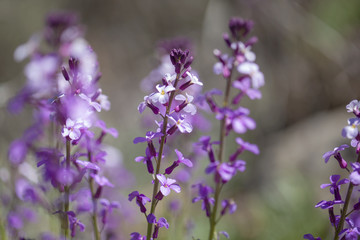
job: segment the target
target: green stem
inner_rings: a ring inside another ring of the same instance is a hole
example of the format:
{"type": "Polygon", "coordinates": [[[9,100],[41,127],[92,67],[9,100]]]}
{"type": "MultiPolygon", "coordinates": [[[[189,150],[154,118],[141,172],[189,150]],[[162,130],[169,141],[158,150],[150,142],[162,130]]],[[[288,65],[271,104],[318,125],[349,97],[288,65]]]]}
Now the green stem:
{"type": "MultiPolygon", "coordinates": [[[[222,188],[220,184],[222,183],[218,182],[216,185],[214,199],[214,206],[210,216],[210,221],[209,238],[207,239],[211,240],[215,238],[215,227],[217,223],[216,218],[217,220],[217,213],[220,193],[222,188]]],[[[223,161],[223,155],[225,142],[226,130],[226,124],[227,116],[225,115],[222,120],[221,122],[220,129],[220,139],[219,150],[218,159],[220,163],[223,161]]],[[[229,77],[225,80],[227,80],[224,98],[223,102],[223,106],[224,108],[228,106],[230,94],[231,80],[232,71],[231,70],[229,77]]]]}
{"type": "MultiPolygon", "coordinates": [[[[69,186],[65,186],[64,189],[65,193],[64,194],[64,205],[63,222],[62,226],[64,233],[65,239],[69,238],[69,223],[67,213],[69,210],[69,204],[70,188],[69,186]]],[[[70,141],[68,138],[66,141],[66,167],[68,171],[70,168],[70,141]]]]}
{"type": "MultiPolygon", "coordinates": [[[[166,113],[164,117],[162,129],[162,132],[163,136],[161,137],[160,148],[159,146],[158,158],[156,164],[156,170],[154,184],[153,190],[151,207],[150,214],[154,214],[155,212],[156,207],[157,203],[157,199],[155,199],[155,197],[159,190],[159,181],[156,176],[160,171],[161,160],[167,134],[166,129],[167,131],[168,115],[170,112],[172,102],[175,96],[175,91],[174,91],[172,92],[171,92],[167,108],[166,109],[166,113]]],[[[152,225],[154,224],[148,223],[147,226],[147,239],[151,239],[152,229],[152,225]]],[[[181,75],[181,73],[177,74],[176,79],[174,85],[175,89],[177,85],[181,75]]]]}
{"type": "MultiPolygon", "coordinates": [[[[101,238],[98,226],[97,219],[97,201],[95,198],[94,180],[91,176],[89,179],[89,185],[91,193],[93,204],[93,212],[91,217],[93,226],[94,236],[95,240],[100,240],[101,238]]],[[[88,151],[88,161],[91,162],[92,156],[91,151],[88,151]]]]}
{"type": "MultiPolygon", "coordinates": [[[[347,212],[351,197],[354,185],[350,182],[346,196],[343,208],[341,212],[341,215],[340,220],[336,229],[335,233],[334,240],[338,240],[339,238],[339,234],[343,229],[343,227],[347,214],[348,216],[347,212]]],[[[360,154],[359,154],[356,162],[360,163],[360,154]]]]}

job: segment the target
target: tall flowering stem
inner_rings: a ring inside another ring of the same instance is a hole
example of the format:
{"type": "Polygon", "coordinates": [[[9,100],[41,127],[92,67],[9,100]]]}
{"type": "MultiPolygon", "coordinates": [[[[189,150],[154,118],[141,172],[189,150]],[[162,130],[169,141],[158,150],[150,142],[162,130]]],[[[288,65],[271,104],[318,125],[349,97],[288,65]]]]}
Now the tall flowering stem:
{"type": "MultiPolygon", "coordinates": [[[[97,216],[97,202],[95,189],[94,178],[90,178],[89,181],[89,185],[92,201],[94,208],[93,206],[93,210],[91,220],[92,220],[94,236],[95,240],[100,240],[101,238],[99,229],[98,225],[97,216]]],[[[92,155],[91,151],[88,151],[88,161],[91,162],[92,156],[92,155]]]]}
{"type": "MultiPolygon", "coordinates": [[[[147,223],[147,230],[146,239],[154,239],[158,238],[159,228],[164,227],[170,227],[165,218],[156,218],[155,213],[158,202],[168,195],[172,190],[178,193],[182,190],[176,183],[176,179],[168,178],[164,175],[171,175],[181,162],[188,167],[192,167],[192,162],[184,157],[180,150],[174,149],[178,159],[162,173],[163,158],[169,153],[164,150],[169,137],[175,137],[180,133],[190,133],[193,128],[189,122],[189,118],[196,113],[196,108],[191,102],[193,98],[186,90],[193,85],[198,85],[202,86],[202,84],[198,79],[191,71],[191,65],[193,58],[190,54],[189,50],[173,49],[170,54],[170,61],[174,68],[173,72],[166,73],[161,80],[162,84],[156,85],[156,91],[144,97],[144,102],[140,103],[138,109],[141,114],[147,107],[156,116],[161,116],[161,121],[157,122],[158,128],[155,132],[151,131],[147,132],[145,137],[138,137],[133,140],[135,144],[143,142],[147,142],[147,147],[144,156],[135,157],[135,161],[142,162],[146,165],[148,173],[152,175],[153,181],[153,189],[151,199],[135,190],[129,194],[129,201],[135,200],[141,211],[145,216],[147,223]],[[151,202],[150,212],[146,210],[145,204],[151,202]],[[156,165],[154,172],[153,161],[154,160],[156,165]]],[[[132,239],[136,239],[143,238],[140,233],[131,233],[132,239]]]]}
{"type": "MultiPolygon", "coordinates": [[[[160,169],[162,156],[165,142],[167,135],[167,130],[168,116],[170,112],[173,100],[175,95],[175,91],[172,91],[170,95],[168,105],[166,108],[166,113],[163,122],[163,127],[161,132],[163,135],[161,139],[158,156],[156,163],[156,175],[160,174],[160,169]]],[[[156,178],[154,183],[153,190],[152,202],[151,207],[150,214],[155,214],[156,204],[157,206],[157,201],[155,198],[156,195],[159,190],[159,180],[156,178]]],[[[153,224],[149,222],[148,221],[147,230],[147,239],[151,238],[153,224]]],[[[177,85],[179,80],[180,74],[177,74],[175,80],[174,87],[175,89],[177,85]]]]}
{"type": "Polygon", "coordinates": [[[232,54],[222,54],[220,50],[214,50],[214,54],[218,61],[214,66],[214,73],[218,75],[222,75],[226,82],[222,104],[218,105],[215,100],[214,96],[223,94],[221,90],[215,89],[208,92],[201,98],[208,103],[210,109],[220,121],[220,128],[219,141],[211,141],[211,136],[204,136],[199,139],[199,144],[203,150],[207,152],[210,162],[205,171],[208,174],[213,174],[215,183],[215,191],[212,187],[202,184],[193,185],[199,188],[199,196],[194,198],[192,202],[203,201],[202,207],[209,219],[209,231],[208,240],[219,239],[219,233],[228,237],[227,233],[222,231],[218,232],[215,230],[217,224],[226,213],[232,214],[236,209],[236,204],[233,199],[225,199],[220,202],[221,191],[224,185],[238,172],[243,172],[246,167],[246,162],[237,158],[243,151],[249,151],[255,154],[260,154],[257,145],[246,142],[241,138],[236,138],[236,141],[239,146],[234,153],[229,156],[228,160],[225,159],[225,141],[230,132],[233,131],[238,134],[244,134],[248,130],[252,130],[256,128],[256,124],[254,120],[248,116],[250,111],[244,107],[238,106],[239,102],[246,96],[253,100],[262,98],[259,88],[264,85],[264,77],[257,64],[254,63],[256,56],[250,49],[258,39],[255,37],[248,38],[248,33],[252,30],[253,22],[237,18],[231,18],[229,24],[231,36],[225,33],[223,36],[226,44],[232,54]],[[215,157],[213,146],[218,144],[218,155],[215,157]],[[231,99],[231,91],[232,87],[236,92],[236,95],[231,99]],[[221,212],[219,210],[221,202],[221,212]],[[238,74],[235,74],[236,69],[238,74]]]}
{"type": "MultiPolygon", "coordinates": [[[[360,102],[357,100],[353,100],[346,106],[347,112],[355,114],[355,117],[348,119],[348,126],[344,127],[342,131],[342,136],[351,140],[351,148],[346,144],[334,148],[334,150],[326,152],[323,156],[326,164],[332,157],[337,161],[341,171],[345,171],[348,175],[348,178],[340,179],[340,175],[330,175],[330,183],[320,185],[321,189],[330,187],[330,192],[333,196],[330,201],[322,200],[314,206],[328,211],[330,224],[334,229],[334,240],[342,239],[358,239],[360,236],[360,201],[357,197],[353,196],[354,189],[360,185],[360,136],[358,128],[360,124],[360,102]],[[350,163],[352,170],[350,170],[348,162],[343,158],[341,153],[347,149],[356,151],[357,157],[355,161],[350,163]],[[346,193],[345,201],[340,191],[341,185],[348,185],[346,193]],[[339,214],[336,214],[335,207],[338,205],[340,209],[339,214]]],[[[304,239],[322,239],[319,237],[315,238],[310,234],[305,234],[304,239]]]]}
{"type": "MultiPolygon", "coordinates": [[[[69,186],[65,186],[64,189],[64,213],[67,213],[70,209],[70,190],[69,186]]],[[[67,139],[66,142],[66,167],[69,172],[70,168],[70,162],[71,152],[70,154],[71,148],[71,144],[70,139],[67,139]]],[[[69,223],[68,216],[65,214],[63,214],[64,222],[63,229],[65,238],[69,238],[69,223]]]]}
{"type": "MultiPolygon", "coordinates": [[[[213,239],[214,237],[215,232],[215,228],[217,221],[217,215],[219,202],[219,198],[220,194],[223,184],[219,182],[216,182],[216,184],[214,198],[215,199],[213,208],[212,213],[209,219],[210,224],[209,235],[209,240],[213,239]]],[[[225,117],[221,120],[220,131],[220,139],[219,150],[218,159],[220,163],[223,161],[223,155],[225,143],[226,131],[226,124],[227,116],[223,116],[225,117]]],[[[227,79],[226,80],[226,88],[222,107],[225,108],[228,106],[229,99],[230,95],[231,83],[232,68],[231,67],[230,73],[227,79]]]]}
{"type": "MultiPolygon", "coordinates": [[[[25,201],[30,199],[32,203],[45,207],[48,212],[55,213],[60,216],[61,234],[60,238],[70,239],[75,237],[77,231],[85,231],[85,226],[79,218],[85,212],[91,213],[95,240],[99,240],[101,236],[98,227],[97,221],[100,216],[105,227],[107,214],[118,205],[114,202],[110,203],[107,199],[102,198],[103,209],[99,212],[97,206],[104,187],[114,187],[104,175],[100,165],[106,162],[102,143],[105,136],[109,134],[117,138],[118,133],[115,129],[106,127],[106,123],[99,119],[98,112],[110,109],[110,103],[98,84],[101,77],[96,54],[84,38],[83,27],[78,24],[76,15],[70,13],[60,12],[48,15],[44,30],[34,36],[26,43],[17,48],[14,55],[16,60],[20,61],[30,57],[30,62],[25,66],[26,83],[22,90],[10,101],[8,107],[11,112],[15,113],[20,112],[26,103],[34,108],[34,123],[24,133],[22,137],[16,140],[10,145],[8,154],[10,162],[15,166],[21,166],[27,159],[27,155],[33,152],[37,161],[36,166],[42,169],[42,177],[44,181],[40,184],[31,184],[25,180],[21,180],[25,185],[24,192],[19,197],[25,201]],[[44,203],[43,194],[35,194],[39,192],[46,193],[47,189],[55,188],[60,193],[60,197],[56,204],[44,203]],[[45,52],[41,46],[45,44],[49,45],[50,52],[45,52]],[[99,136],[94,133],[95,129],[101,130],[99,136]],[[84,179],[90,184],[84,187],[84,179]]],[[[17,212],[10,212],[9,218],[18,219],[17,212]]]]}

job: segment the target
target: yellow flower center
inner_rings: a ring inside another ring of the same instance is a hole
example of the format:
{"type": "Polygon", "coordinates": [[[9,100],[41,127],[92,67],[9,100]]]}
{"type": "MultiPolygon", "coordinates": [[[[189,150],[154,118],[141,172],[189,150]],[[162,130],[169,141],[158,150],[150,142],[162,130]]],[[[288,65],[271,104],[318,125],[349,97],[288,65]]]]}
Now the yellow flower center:
{"type": "Polygon", "coordinates": [[[165,91],[163,89],[161,92],[161,95],[165,95],[165,91]]]}

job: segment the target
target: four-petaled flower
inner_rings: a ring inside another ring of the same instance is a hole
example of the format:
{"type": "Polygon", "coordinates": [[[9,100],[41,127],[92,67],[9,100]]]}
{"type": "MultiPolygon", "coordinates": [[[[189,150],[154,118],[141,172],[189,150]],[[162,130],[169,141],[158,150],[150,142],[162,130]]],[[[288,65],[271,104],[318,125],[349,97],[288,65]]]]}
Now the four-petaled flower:
{"type": "Polygon", "coordinates": [[[151,202],[150,198],[147,197],[143,194],[139,194],[139,192],[137,191],[133,191],[133,192],[129,194],[129,196],[128,200],[131,201],[135,198],[136,198],[136,202],[139,207],[140,207],[140,211],[143,213],[147,212],[146,211],[145,205],[147,202],[151,202]]]}
{"type": "Polygon", "coordinates": [[[171,190],[171,189],[176,192],[179,193],[180,193],[181,189],[179,185],[175,184],[176,180],[168,178],[167,178],[162,174],[157,174],[156,176],[159,181],[161,184],[160,188],[160,192],[165,196],[169,195],[171,190]]]}
{"type": "Polygon", "coordinates": [[[343,128],[342,132],[342,136],[349,139],[353,139],[357,137],[359,133],[357,126],[360,124],[360,119],[358,118],[351,118],[347,120],[349,125],[343,128]]]}
{"type": "Polygon", "coordinates": [[[182,163],[187,166],[190,167],[194,166],[193,165],[192,162],[188,159],[184,158],[183,154],[179,151],[176,149],[175,148],[176,155],[177,153],[178,160],[174,161],[174,163],[169,167],[165,170],[165,174],[171,174],[174,169],[178,166],[179,166],[180,163],[182,163]]]}
{"type": "Polygon", "coordinates": [[[158,234],[159,228],[166,227],[168,230],[169,226],[169,225],[166,219],[164,218],[159,218],[158,222],[157,220],[156,222],[156,218],[153,214],[149,214],[147,217],[147,221],[150,223],[155,225],[154,231],[152,236],[154,239],[158,238],[158,234]]]}
{"type": "Polygon", "coordinates": [[[260,88],[261,87],[265,84],[264,80],[264,76],[262,72],[260,72],[259,67],[257,64],[249,62],[244,62],[237,67],[237,69],[240,73],[248,75],[251,78],[252,82],[252,87],[256,89],[260,88]]]}
{"type": "Polygon", "coordinates": [[[325,160],[325,162],[326,164],[329,160],[331,156],[335,156],[333,157],[338,161],[341,168],[345,168],[347,167],[347,163],[342,157],[340,153],[340,152],[349,147],[348,145],[344,144],[340,146],[333,149],[335,150],[327,152],[321,157],[325,160]]]}
{"type": "Polygon", "coordinates": [[[152,95],[151,94],[151,99],[154,103],[159,102],[162,104],[166,104],[169,100],[169,94],[167,93],[177,90],[170,84],[166,86],[160,86],[159,83],[156,87],[156,88],[158,92],[152,95]]]}
{"type": "Polygon", "coordinates": [[[330,187],[330,191],[332,195],[333,194],[335,198],[335,200],[341,200],[340,189],[340,185],[345,184],[349,182],[348,178],[347,180],[346,178],[339,181],[339,180],[341,176],[339,175],[333,175],[331,176],[330,177],[330,184],[323,184],[320,186],[322,189],[328,187],[330,187]]]}
{"type": "Polygon", "coordinates": [[[69,117],[66,121],[66,125],[63,127],[62,131],[62,135],[63,137],[67,137],[71,139],[72,140],[77,140],[80,138],[81,134],[81,130],[80,130],[83,126],[83,124],[76,122],[76,123],[72,120],[69,117]]]}

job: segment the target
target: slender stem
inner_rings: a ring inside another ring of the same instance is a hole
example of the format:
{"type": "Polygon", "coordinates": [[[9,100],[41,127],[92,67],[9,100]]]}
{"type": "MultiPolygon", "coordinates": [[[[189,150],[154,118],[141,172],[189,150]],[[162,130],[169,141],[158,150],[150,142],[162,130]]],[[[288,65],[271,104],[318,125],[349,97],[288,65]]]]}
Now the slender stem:
{"type": "MultiPolygon", "coordinates": [[[[346,196],[343,208],[341,212],[341,215],[340,220],[336,229],[335,233],[334,240],[338,240],[339,238],[339,234],[343,229],[343,227],[347,214],[348,216],[347,212],[351,197],[354,185],[350,182],[346,196]]],[[[357,162],[360,162],[360,155],[359,153],[357,160],[357,162]]]]}
{"type": "MultiPolygon", "coordinates": [[[[62,228],[63,228],[65,239],[69,238],[69,223],[67,213],[69,210],[69,204],[70,188],[69,186],[65,186],[64,189],[65,190],[64,197],[64,204],[63,223],[62,228]]],[[[70,141],[68,138],[66,141],[66,169],[69,170],[70,170],[70,141]]]]}
{"type": "MultiPolygon", "coordinates": [[[[215,227],[217,223],[216,218],[217,220],[217,211],[219,203],[219,198],[222,187],[221,188],[220,182],[216,183],[216,184],[214,200],[214,206],[210,216],[210,221],[209,240],[210,240],[214,239],[215,231],[215,227]]],[[[225,114],[221,122],[220,129],[220,139],[219,150],[218,159],[220,163],[223,161],[223,155],[225,142],[226,130],[226,123],[227,117],[225,114]]],[[[228,105],[230,93],[232,71],[231,70],[229,77],[225,80],[227,80],[225,93],[223,103],[223,108],[227,107],[228,105]]]]}
{"type": "MultiPolygon", "coordinates": [[[[162,135],[158,155],[155,178],[154,183],[152,198],[152,202],[151,207],[150,214],[154,214],[155,212],[156,207],[157,203],[157,199],[155,199],[155,197],[158,191],[159,187],[159,181],[156,177],[156,176],[160,171],[160,167],[162,156],[163,151],[167,134],[166,129],[167,131],[168,115],[170,113],[172,102],[175,96],[175,91],[174,91],[172,92],[171,92],[167,108],[166,109],[166,113],[164,117],[162,129],[162,135]]],[[[152,229],[152,223],[148,223],[147,226],[147,239],[151,239],[152,229]]],[[[181,75],[181,73],[177,74],[176,79],[174,85],[175,89],[177,85],[181,75]]]]}
{"type": "MultiPolygon", "coordinates": [[[[91,176],[89,179],[89,185],[91,193],[93,204],[93,212],[91,217],[93,226],[94,236],[95,240],[100,240],[101,238],[98,226],[97,219],[97,201],[95,197],[94,180],[91,176]]],[[[91,151],[88,151],[88,159],[91,163],[92,155],[91,151]]]]}

